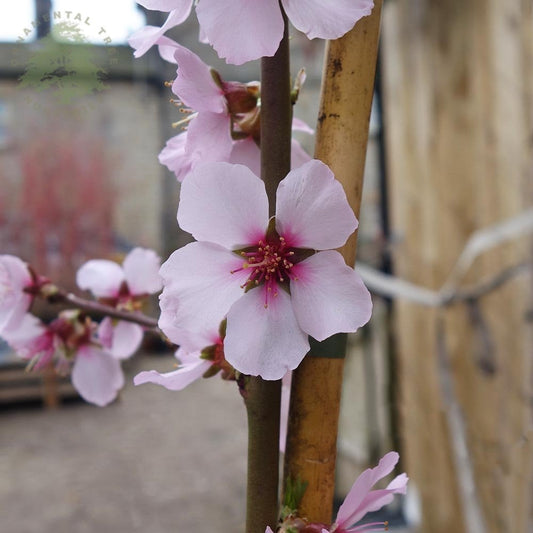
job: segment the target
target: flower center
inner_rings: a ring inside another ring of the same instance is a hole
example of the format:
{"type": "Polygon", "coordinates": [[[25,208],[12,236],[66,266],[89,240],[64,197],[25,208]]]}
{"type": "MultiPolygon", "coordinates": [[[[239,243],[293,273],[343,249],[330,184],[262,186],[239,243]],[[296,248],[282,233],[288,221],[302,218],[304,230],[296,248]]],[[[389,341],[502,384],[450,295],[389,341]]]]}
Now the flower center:
{"type": "Polygon", "coordinates": [[[296,276],[290,272],[294,264],[294,250],[288,246],[284,238],[279,235],[271,239],[260,240],[257,245],[238,252],[245,260],[240,268],[233,270],[232,273],[239,271],[246,270],[250,271],[247,281],[241,287],[250,290],[250,289],[261,284],[266,285],[265,307],[268,307],[268,300],[270,296],[275,297],[278,295],[277,288],[278,284],[287,285],[290,280],[297,280],[296,276]]]}

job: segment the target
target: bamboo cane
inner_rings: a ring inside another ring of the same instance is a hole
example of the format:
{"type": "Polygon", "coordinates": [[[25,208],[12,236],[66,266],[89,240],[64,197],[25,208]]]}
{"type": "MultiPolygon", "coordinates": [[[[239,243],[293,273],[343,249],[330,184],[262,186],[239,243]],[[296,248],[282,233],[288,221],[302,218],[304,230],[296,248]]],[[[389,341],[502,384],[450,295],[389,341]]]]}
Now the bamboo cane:
{"type": "MultiPolygon", "coordinates": [[[[318,120],[315,156],[329,165],[336,177],[344,186],[350,205],[358,216],[360,207],[365,159],[377,56],[382,0],[375,0],[375,6],[371,15],[358,22],[353,30],[340,39],[328,42],[322,85],[322,95],[318,120]]],[[[299,514],[315,522],[330,523],[332,514],[337,436],[341,386],[343,373],[343,348],[337,348],[336,358],[314,357],[307,356],[293,375],[288,435],[285,462],[285,478],[298,479],[309,483],[300,505],[299,514]]],[[[356,235],[352,235],[341,251],[348,265],[354,265],[356,249],[356,235]]]]}

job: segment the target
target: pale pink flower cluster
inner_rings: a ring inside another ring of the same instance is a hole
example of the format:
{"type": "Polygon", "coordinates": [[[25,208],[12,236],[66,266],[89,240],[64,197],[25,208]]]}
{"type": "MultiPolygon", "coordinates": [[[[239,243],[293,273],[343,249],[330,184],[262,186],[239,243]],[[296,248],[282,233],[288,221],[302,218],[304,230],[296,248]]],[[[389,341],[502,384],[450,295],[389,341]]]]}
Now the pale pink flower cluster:
{"type": "Polygon", "coordinates": [[[65,374],[71,371],[72,384],[84,399],[99,406],[106,405],[116,398],[117,393],[124,386],[124,377],[118,360],[102,347],[95,330],[95,324],[77,311],[62,311],[57,319],[46,325],[30,313],[24,316],[17,329],[3,334],[4,337],[20,357],[28,361],[30,368],[41,369],[53,363],[59,373],[65,374]]]}
{"type": "MultiPolygon", "coordinates": [[[[98,326],[80,311],[62,311],[55,320],[46,324],[28,312],[35,293],[48,284],[47,280],[35,280],[26,263],[13,256],[0,256],[0,334],[17,353],[20,357],[28,361],[29,368],[41,369],[52,364],[61,373],[71,372],[72,384],[86,401],[102,406],[113,401],[124,384],[124,377],[120,364],[120,359],[131,356],[139,346],[143,335],[142,327],[122,321],[114,321],[108,317],[98,326]]],[[[121,310],[133,311],[138,309],[144,296],[157,292],[161,289],[161,280],[158,274],[160,260],[153,251],[137,248],[128,254],[122,267],[112,261],[92,260],[81,267],[77,276],[79,286],[83,289],[90,289],[94,295],[107,304],[121,310]]]]}
{"type": "MultiPolygon", "coordinates": [[[[301,529],[310,533],[361,533],[375,531],[383,531],[387,529],[387,522],[375,522],[356,525],[367,513],[376,511],[392,502],[395,494],[406,494],[408,478],[404,472],[397,476],[383,489],[372,490],[373,486],[380,480],[392,472],[399,459],[398,453],[389,451],[379,462],[378,466],[366,470],[357,478],[339,509],[336,519],[331,526],[317,523],[309,523],[300,519],[293,520],[288,530],[283,527],[278,531],[297,531],[301,529]]],[[[267,527],[264,533],[273,533],[271,528],[267,527]]]]}
{"type": "MultiPolygon", "coordinates": [[[[169,139],[159,156],[159,161],[175,174],[181,182],[198,163],[222,161],[247,165],[257,175],[260,170],[260,86],[259,82],[242,83],[224,81],[217,72],[203,62],[197,55],[164,36],[156,40],[163,58],[178,64],[177,75],[172,85],[172,91],[177,97],[183,119],[175,123],[175,127],[183,127],[185,131],[169,139]]],[[[291,164],[293,168],[309,161],[310,157],[294,138],[291,147],[291,164]]],[[[293,130],[312,134],[313,130],[300,120],[294,119],[293,130]]],[[[299,81],[303,84],[303,76],[299,81]]]]}
{"type": "MultiPolygon", "coordinates": [[[[135,248],[125,257],[122,267],[113,261],[105,260],[91,260],[81,266],[77,273],[77,285],[84,290],[88,290],[103,303],[124,311],[136,311],[140,309],[146,296],[160,291],[162,287],[162,281],[158,273],[160,266],[160,259],[152,249],[135,248]]],[[[106,317],[101,323],[98,331],[100,340],[105,348],[114,356],[119,359],[129,358],[138,348],[143,338],[143,328],[137,324],[121,320],[116,320],[106,317]]]]}
{"type": "MultiPolygon", "coordinates": [[[[274,55],[282,38],[284,25],[282,14],[278,0],[264,0],[253,2],[249,0],[200,0],[196,6],[196,12],[200,25],[202,40],[210,43],[221,58],[225,58],[227,62],[239,65],[261,57],[274,55]]],[[[295,28],[303,32],[310,38],[335,39],[340,37],[352,28],[359,19],[370,14],[374,5],[372,0],[281,0],[281,4],[289,19],[295,28]]],[[[140,4],[148,9],[169,12],[168,18],[162,27],[147,26],[136,32],[130,39],[130,44],[136,48],[136,57],[143,55],[169,29],[182,23],[188,18],[193,4],[193,0],[137,0],[140,4]]]]}

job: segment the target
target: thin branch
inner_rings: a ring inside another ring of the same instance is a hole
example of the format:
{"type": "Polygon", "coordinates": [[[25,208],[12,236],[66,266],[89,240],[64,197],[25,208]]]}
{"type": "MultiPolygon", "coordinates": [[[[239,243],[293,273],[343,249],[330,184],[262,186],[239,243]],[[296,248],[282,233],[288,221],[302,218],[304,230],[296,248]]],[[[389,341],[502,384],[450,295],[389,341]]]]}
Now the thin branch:
{"type": "Polygon", "coordinates": [[[50,303],[55,304],[60,304],[64,303],[86,311],[130,322],[136,323],[145,327],[156,330],[158,329],[158,320],[138,312],[134,312],[122,311],[110,306],[91,300],[84,299],[60,289],[48,283],[48,287],[54,287],[50,291],[46,286],[37,294],[42,297],[50,303]]]}

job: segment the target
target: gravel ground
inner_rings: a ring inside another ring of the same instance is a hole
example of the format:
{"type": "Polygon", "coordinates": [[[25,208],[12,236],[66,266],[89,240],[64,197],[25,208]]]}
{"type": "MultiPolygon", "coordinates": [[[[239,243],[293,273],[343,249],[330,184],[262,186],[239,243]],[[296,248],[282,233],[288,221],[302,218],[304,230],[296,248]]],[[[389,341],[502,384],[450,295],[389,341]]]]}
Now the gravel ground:
{"type": "Polygon", "coordinates": [[[0,410],[0,533],[175,533],[216,531],[234,533],[244,531],[246,448],[246,425],[245,410],[235,385],[217,378],[196,382],[183,392],[172,392],[151,384],[135,387],[131,384],[133,375],[144,369],[171,370],[175,360],[170,356],[142,356],[126,366],[127,385],[118,401],[103,410],[80,401],[64,403],[58,410],[47,410],[38,405],[8,407],[0,410]]]}
{"type": "MultiPolygon", "coordinates": [[[[39,406],[3,409],[0,413],[0,533],[153,533],[227,531],[242,531],[244,521],[246,426],[245,411],[235,385],[216,378],[195,383],[183,392],[172,392],[151,384],[136,387],[128,385],[117,402],[103,410],[80,402],[71,402],[56,410],[45,410],[39,406]]],[[[141,369],[171,370],[174,360],[171,356],[141,357],[127,368],[127,382],[141,369]]]]}

